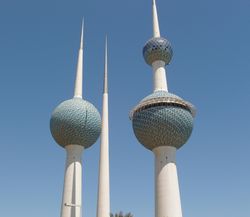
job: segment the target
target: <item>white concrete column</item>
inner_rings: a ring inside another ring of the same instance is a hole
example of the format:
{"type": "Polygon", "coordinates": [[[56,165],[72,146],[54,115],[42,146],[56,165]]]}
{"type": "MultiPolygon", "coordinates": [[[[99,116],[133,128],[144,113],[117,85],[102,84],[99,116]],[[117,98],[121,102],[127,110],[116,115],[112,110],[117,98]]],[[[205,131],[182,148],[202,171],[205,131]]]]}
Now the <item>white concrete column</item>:
{"type": "Polygon", "coordinates": [[[155,217],[182,217],[182,213],[180,197],[178,180],[176,164],[176,148],[168,146],[161,146],[153,149],[155,156],[155,217]]]}
{"type": "Polygon", "coordinates": [[[65,147],[67,154],[65,173],[64,186],[62,203],[61,212],[61,217],[81,217],[82,209],[82,169],[81,158],[84,147],[79,145],[68,145],[65,147]]]}
{"type": "Polygon", "coordinates": [[[109,173],[109,135],[108,114],[108,93],[104,93],[103,96],[103,101],[102,122],[102,127],[101,140],[100,151],[99,172],[98,192],[97,211],[97,217],[109,217],[110,215],[110,194],[109,173]]]}
{"type": "Polygon", "coordinates": [[[154,90],[154,91],[163,90],[168,91],[166,76],[166,72],[165,65],[164,61],[155,61],[152,63],[153,73],[154,90]]]}
{"type": "Polygon", "coordinates": [[[77,98],[82,98],[82,86],[83,74],[82,70],[83,72],[83,51],[81,48],[79,51],[78,57],[77,70],[75,84],[74,97],[77,98]]]}

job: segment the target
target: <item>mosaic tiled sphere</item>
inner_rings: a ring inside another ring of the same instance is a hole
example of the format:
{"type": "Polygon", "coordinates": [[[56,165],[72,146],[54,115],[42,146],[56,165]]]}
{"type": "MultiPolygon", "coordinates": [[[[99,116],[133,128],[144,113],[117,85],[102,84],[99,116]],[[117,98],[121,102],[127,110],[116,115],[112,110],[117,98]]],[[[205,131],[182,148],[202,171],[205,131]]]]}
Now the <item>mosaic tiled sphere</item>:
{"type": "Polygon", "coordinates": [[[95,143],[98,138],[100,134],[101,128],[101,119],[100,115],[98,111],[92,104],[85,100],[78,98],[72,98],[74,99],[67,100],[63,102],[56,107],[52,114],[50,121],[50,130],[53,137],[58,144],[63,147],[73,144],[80,145],[86,148],[90,147],[91,145],[95,143]]]}
{"type": "Polygon", "coordinates": [[[156,91],[156,92],[143,99],[140,103],[138,107],[144,104],[145,106],[140,109],[136,110],[133,114],[132,119],[133,128],[135,135],[140,143],[148,149],[152,150],[157,147],[162,146],[170,146],[174,147],[179,148],[186,143],[191,134],[193,127],[193,116],[190,110],[186,107],[182,105],[177,103],[173,103],[169,102],[161,103],[159,99],[165,97],[165,99],[171,99],[168,101],[181,101],[186,102],[179,97],[173,94],[169,93],[165,91],[156,91]],[[147,105],[147,101],[151,101],[158,100],[156,104],[147,105]]]}
{"type": "Polygon", "coordinates": [[[166,65],[169,64],[173,55],[173,51],[169,42],[167,39],[160,37],[152,38],[146,43],[146,44],[143,49],[143,55],[145,60],[147,64],[152,65],[153,62],[159,60],[164,61],[166,65]]]}

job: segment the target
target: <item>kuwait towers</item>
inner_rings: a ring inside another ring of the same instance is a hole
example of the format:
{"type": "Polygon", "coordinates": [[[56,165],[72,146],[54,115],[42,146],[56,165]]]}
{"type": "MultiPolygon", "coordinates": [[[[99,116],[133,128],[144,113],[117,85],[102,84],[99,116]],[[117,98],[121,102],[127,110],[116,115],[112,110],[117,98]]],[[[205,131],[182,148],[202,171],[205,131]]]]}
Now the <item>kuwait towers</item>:
{"type": "Polygon", "coordinates": [[[153,76],[154,92],[142,100],[131,112],[130,117],[132,121],[133,129],[136,137],[143,146],[153,152],[155,156],[155,217],[182,217],[181,205],[176,165],[176,150],[186,143],[191,134],[193,127],[193,121],[195,114],[195,110],[192,104],[173,94],[168,92],[165,66],[170,63],[173,53],[171,46],[167,39],[160,36],[157,12],[155,0],[153,0],[153,37],[146,44],[143,49],[143,55],[146,63],[153,67],[153,76]]]}
{"type": "Polygon", "coordinates": [[[64,183],[63,196],[61,210],[61,217],[81,217],[82,209],[82,167],[81,158],[83,150],[86,149],[96,142],[100,134],[101,128],[101,119],[98,110],[89,102],[82,98],[82,82],[83,60],[83,27],[82,27],[80,48],[79,51],[77,68],[75,86],[74,97],[61,103],[55,109],[52,114],[50,122],[50,127],[51,133],[56,142],[65,149],[67,154],[64,183]]]}

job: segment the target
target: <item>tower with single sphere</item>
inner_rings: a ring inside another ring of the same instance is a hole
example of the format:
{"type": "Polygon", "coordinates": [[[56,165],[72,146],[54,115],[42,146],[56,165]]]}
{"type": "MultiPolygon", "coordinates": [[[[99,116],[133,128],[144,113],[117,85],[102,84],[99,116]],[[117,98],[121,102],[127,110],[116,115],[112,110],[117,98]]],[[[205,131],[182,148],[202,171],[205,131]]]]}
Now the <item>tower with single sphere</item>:
{"type": "Polygon", "coordinates": [[[193,125],[193,121],[195,114],[195,110],[192,104],[184,100],[180,97],[174,94],[168,92],[165,66],[169,64],[173,55],[173,51],[171,45],[167,39],[161,37],[158,20],[157,11],[155,0],[153,0],[152,9],[153,7],[153,37],[146,44],[143,49],[143,55],[146,63],[152,66],[154,86],[153,93],[143,99],[130,113],[130,118],[132,121],[133,130],[138,141],[146,148],[152,151],[155,156],[155,217],[182,217],[182,213],[177,173],[176,164],[176,150],[183,146],[187,141],[192,133],[193,125]]]}
{"type": "Polygon", "coordinates": [[[88,148],[95,143],[99,136],[101,131],[101,119],[98,110],[89,102],[82,98],[82,81],[83,59],[83,26],[82,24],[81,40],[78,58],[75,86],[74,97],[71,99],[65,101],[58,105],[53,112],[50,121],[50,130],[53,137],[58,144],[66,150],[67,156],[66,162],[64,183],[62,204],[61,207],[61,217],[82,217],[82,167],[81,158],[83,150],[88,148]]]}

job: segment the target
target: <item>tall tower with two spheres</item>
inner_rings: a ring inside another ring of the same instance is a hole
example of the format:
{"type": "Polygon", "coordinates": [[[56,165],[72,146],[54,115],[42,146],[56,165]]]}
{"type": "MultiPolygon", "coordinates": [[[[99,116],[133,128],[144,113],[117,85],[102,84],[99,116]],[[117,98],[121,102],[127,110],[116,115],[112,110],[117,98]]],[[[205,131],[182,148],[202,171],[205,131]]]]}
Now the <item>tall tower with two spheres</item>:
{"type": "Polygon", "coordinates": [[[67,154],[62,202],[61,209],[61,217],[82,217],[82,167],[81,158],[83,150],[88,148],[95,143],[99,136],[101,131],[101,118],[97,109],[89,102],[82,98],[83,51],[83,24],[82,26],[80,47],[79,51],[75,85],[74,98],[65,101],[58,105],[53,112],[50,121],[50,127],[51,133],[56,142],[65,149],[67,154]]]}
{"type": "Polygon", "coordinates": [[[190,136],[193,128],[193,121],[195,114],[195,110],[192,104],[173,94],[168,92],[165,66],[169,64],[173,55],[172,47],[167,39],[161,37],[160,32],[156,4],[155,0],[152,1],[153,17],[153,36],[146,44],[143,49],[143,55],[146,63],[153,67],[153,85],[154,83],[153,93],[143,99],[130,113],[130,117],[135,135],[139,142],[146,148],[152,151],[155,156],[155,217],[182,217],[182,213],[180,196],[176,164],[176,150],[180,148],[186,143],[190,136]]]}

